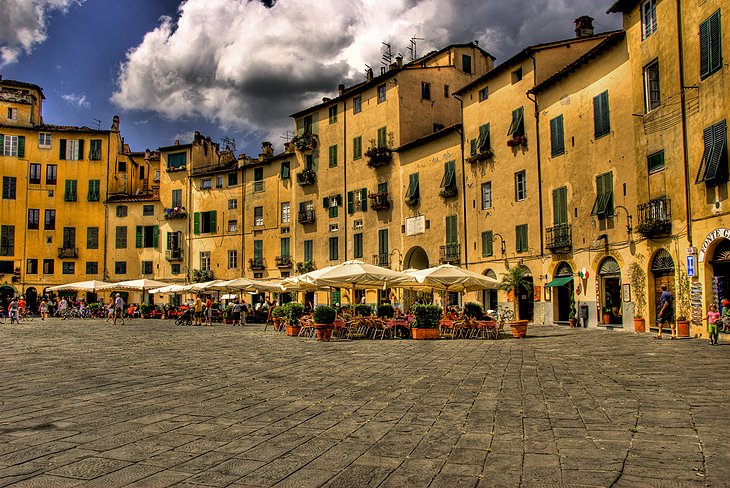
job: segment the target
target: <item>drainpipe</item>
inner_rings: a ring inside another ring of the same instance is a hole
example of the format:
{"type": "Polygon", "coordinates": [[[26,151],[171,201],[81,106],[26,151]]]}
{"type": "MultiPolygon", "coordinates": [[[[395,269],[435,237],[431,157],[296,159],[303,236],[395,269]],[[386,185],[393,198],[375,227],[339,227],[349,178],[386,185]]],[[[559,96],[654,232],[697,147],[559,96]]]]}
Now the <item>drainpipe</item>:
{"type": "Polygon", "coordinates": [[[466,183],[465,172],[465,138],[463,120],[463,99],[455,95],[452,96],[460,102],[460,121],[461,127],[458,131],[460,135],[461,165],[462,179],[462,190],[463,212],[463,225],[464,257],[465,269],[468,269],[469,262],[468,257],[468,247],[467,210],[466,183]]]}
{"type": "MultiPolygon", "coordinates": [[[[526,97],[533,102],[535,111],[534,111],[536,134],[536,156],[538,188],[539,217],[540,257],[544,257],[544,227],[543,204],[542,179],[541,172],[541,149],[539,123],[539,108],[536,94],[535,98],[531,98],[529,92],[526,97]]],[[[535,55],[529,54],[533,64],[533,87],[537,85],[537,69],[535,55]]]]}
{"type": "Polygon", "coordinates": [[[690,248],[693,242],[692,225],[692,215],[690,191],[689,166],[687,122],[687,115],[685,91],[684,69],[682,37],[682,25],[681,4],[681,0],[676,0],[677,26],[678,39],[677,43],[678,47],[678,67],[681,98],[681,119],[683,156],[684,178],[685,204],[687,228],[687,237],[690,248]]]}
{"type": "MultiPolygon", "coordinates": [[[[110,141],[112,134],[110,131],[107,141],[107,168],[105,182],[105,193],[106,197],[104,201],[105,211],[104,228],[103,261],[103,269],[102,280],[106,280],[108,271],[107,262],[108,254],[108,250],[107,246],[108,242],[109,224],[109,206],[108,201],[109,195],[108,191],[109,185],[109,178],[111,173],[110,166],[111,155],[110,150],[110,141]]],[[[116,174],[117,163],[114,166],[114,174],[116,174]]],[[[118,149],[117,154],[118,156],[118,149]]]]}
{"type": "MultiPolygon", "coordinates": [[[[348,241],[348,220],[349,214],[347,206],[347,122],[347,108],[346,99],[343,99],[343,116],[342,114],[343,122],[343,203],[344,225],[344,257],[346,262],[348,259],[348,249],[347,245],[348,241]]],[[[352,304],[354,302],[354,295],[350,299],[352,304]]]]}

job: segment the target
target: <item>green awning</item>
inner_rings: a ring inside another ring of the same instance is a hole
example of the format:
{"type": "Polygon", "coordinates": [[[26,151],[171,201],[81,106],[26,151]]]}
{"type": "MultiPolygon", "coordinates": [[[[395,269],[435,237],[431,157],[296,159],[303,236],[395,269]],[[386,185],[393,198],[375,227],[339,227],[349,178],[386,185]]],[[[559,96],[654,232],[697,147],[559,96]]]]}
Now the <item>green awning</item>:
{"type": "Polygon", "coordinates": [[[572,281],[573,280],[573,276],[567,276],[565,277],[557,277],[545,285],[545,287],[555,287],[562,286],[572,281]]]}

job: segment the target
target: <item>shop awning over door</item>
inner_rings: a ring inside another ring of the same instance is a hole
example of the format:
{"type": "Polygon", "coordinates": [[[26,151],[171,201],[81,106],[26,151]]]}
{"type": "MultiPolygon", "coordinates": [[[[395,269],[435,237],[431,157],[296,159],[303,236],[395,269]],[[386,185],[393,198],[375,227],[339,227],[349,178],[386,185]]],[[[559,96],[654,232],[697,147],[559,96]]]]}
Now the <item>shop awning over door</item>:
{"type": "Polygon", "coordinates": [[[562,286],[572,281],[573,281],[573,276],[567,276],[565,277],[557,277],[545,285],[545,287],[555,287],[562,286]]]}

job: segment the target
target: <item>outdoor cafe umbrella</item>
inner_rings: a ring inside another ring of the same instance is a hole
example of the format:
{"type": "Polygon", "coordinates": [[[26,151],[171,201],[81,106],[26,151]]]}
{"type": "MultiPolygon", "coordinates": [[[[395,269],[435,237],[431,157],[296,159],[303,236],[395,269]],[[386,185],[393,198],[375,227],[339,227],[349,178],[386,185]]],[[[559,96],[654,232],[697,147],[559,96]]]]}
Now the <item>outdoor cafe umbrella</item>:
{"type": "Polygon", "coordinates": [[[70,283],[47,288],[52,291],[77,291],[92,292],[109,284],[105,282],[101,281],[90,280],[92,281],[85,281],[70,283]]]}
{"type": "Polygon", "coordinates": [[[138,291],[142,292],[143,301],[145,298],[145,290],[155,289],[170,285],[168,283],[147,279],[139,279],[137,280],[131,280],[108,284],[98,288],[101,289],[127,290],[138,291]]]}
{"type": "MultiPolygon", "coordinates": [[[[499,281],[477,273],[455,266],[448,264],[443,265],[421,270],[414,270],[407,273],[416,279],[420,287],[426,287],[432,290],[437,290],[447,292],[466,292],[490,289],[497,289],[499,285],[499,281]]],[[[446,308],[446,303],[444,300],[444,311],[446,308]]]]}
{"type": "Polygon", "coordinates": [[[166,286],[149,290],[149,294],[176,294],[184,290],[184,285],[169,285],[166,286]]]}

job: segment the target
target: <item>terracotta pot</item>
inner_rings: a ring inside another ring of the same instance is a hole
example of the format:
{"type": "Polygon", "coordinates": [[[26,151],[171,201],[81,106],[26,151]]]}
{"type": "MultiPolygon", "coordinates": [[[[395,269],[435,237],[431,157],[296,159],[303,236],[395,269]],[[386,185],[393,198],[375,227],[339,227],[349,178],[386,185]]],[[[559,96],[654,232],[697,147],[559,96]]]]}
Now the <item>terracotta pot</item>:
{"type": "Polygon", "coordinates": [[[229,324],[227,325],[233,324],[233,319],[229,319],[228,318],[224,319],[224,324],[229,324]]]}
{"type": "Polygon", "coordinates": [[[680,337],[686,337],[684,338],[690,337],[689,330],[689,321],[685,320],[678,320],[676,321],[677,331],[677,336],[680,337]]]}
{"type": "Polygon", "coordinates": [[[334,327],[333,324],[314,324],[316,335],[316,341],[330,341],[334,327]]]}
{"type": "Polygon", "coordinates": [[[609,313],[603,313],[602,316],[602,323],[605,325],[607,325],[611,323],[611,314],[609,313]]]}
{"type": "Polygon", "coordinates": [[[569,319],[570,328],[574,328],[576,327],[577,319],[573,318],[569,319]]]}
{"type": "Polygon", "coordinates": [[[635,317],[634,320],[635,333],[643,333],[646,331],[645,326],[645,318],[635,317]]]}
{"type": "Polygon", "coordinates": [[[510,325],[513,337],[518,338],[525,338],[527,329],[528,321],[526,320],[518,320],[516,321],[510,322],[510,325]]]}
{"type": "Polygon", "coordinates": [[[439,328],[411,328],[411,335],[412,339],[419,340],[428,340],[437,339],[440,337],[439,328]]]}
{"type": "Polygon", "coordinates": [[[293,336],[295,337],[299,335],[301,328],[301,326],[295,325],[296,326],[287,325],[286,328],[286,335],[289,336],[293,336]]]}

